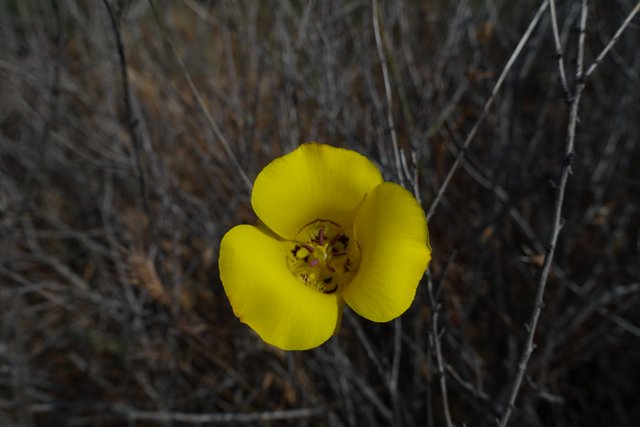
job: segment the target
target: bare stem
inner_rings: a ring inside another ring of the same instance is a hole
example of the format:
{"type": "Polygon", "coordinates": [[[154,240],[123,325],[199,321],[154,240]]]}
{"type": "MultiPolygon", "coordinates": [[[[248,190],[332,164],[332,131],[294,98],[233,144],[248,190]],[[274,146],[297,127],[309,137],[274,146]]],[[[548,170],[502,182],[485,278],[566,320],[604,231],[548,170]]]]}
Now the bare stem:
{"type": "Polygon", "coordinates": [[[565,97],[565,98],[569,104],[571,102],[569,89],[567,81],[563,55],[563,51],[559,34],[558,27],[555,0],[550,0],[550,13],[555,46],[558,59],[558,65],[560,80],[565,97]]]}
{"type": "Polygon", "coordinates": [[[236,169],[247,190],[251,193],[252,183],[240,163],[237,157],[233,151],[228,141],[208,110],[184,63],[166,33],[154,2],[149,0],[155,18],[162,32],[164,42],[170,49],[183,74],[193,96],[196,100],[209,125],[221,144],[224,150],[236,169]]]}
{"type": "Polygon", "coordinates": [[[559,233],[562,227],[562,208],[568,176],[571,172],[574,150],[575,131],[578,117],[578,106],[585,83],[583,73],[584,43],[587,14],[587,0],[582,0],[582,8],[581,13],[575,88],[570,108],[570,114],[563,159],[562,161],[560,179],[555,200],[551,232],[537,288],[533,311],[527,326],[527,334],[523,351],[519,361],[517,371],[512,383],[507,405],[499,421],[499,427],[506,427],[513,410],[529,361],[534,349],[534,342],[535,334],[544,303],[543,299],[547,281],[552,264],[559,233]]]}
{"type": "Polygon", "coordinates": [[[507,74],[522,51],[525,45],[541,18],[549,3],[549,0],[544,0],[538,9],[528,28],[523,35],[504,68],[493,89],[491,94],[484,107],[482,112],[466,138],[462,147],[457,156],[435,198],[431,205],[427,215],[427,220],[431,219],[445,192],[453,176],[466,152],[478,129],[484,120],[495,98],[495,96],[501,87],[507,74]]]}
{"type": "Polygon", "coordinates": [[[133,112],[126,56],[119,26],[113,10],[108,0],[102,0],[108,12],[115,37],[116,44],[120,65],[120,70],[123,88],[123,96],[125,107],[125,113],[127,117],[127,127],[133,147],[138,175],[138,181],[140,189],[143,207],[147,216],[149,226],[152,231],[154,227],[153,216],[150,209],[149,194],[141,158],[141,142],[137,127],[138,121],[133,112]]]}
{"type": "Polygon", "coordinates": [[[399,183],[404,186],[404,179],[399,148],[398,145],[396,130],[392,112],[392,94],[388,69],[387,64],[387,56],[384,50],[380,29],[380,14],[377,0],[372,0],[373,18],[373,25],[376,44],[378,54],[381,64],[383,75],[387,107],[387,123],[390,129],[393,149],[399,183]]]}
{"type": "Polygon", "coordinates": [[[593,73],[597,67],[608,53],[613,47],[618,40],[623,31],[624,31],[635,16],[640,10],[640,0],[631,11],[609,42],[597,57],[595,61],[590,65],[585,74],[585,78],[589,77],[593,73]]]}
{"type": "Polygon", "coordinates": [[[428,293],[429,301],[432,312],[432,316],[430,338],[431,346],[435,354],[440,388],[442,396],[443,406],[443,410],[447,427],[453,427],[448,400],[446,375],[441,348],[439,328],[438,325],[440,306],[437,302],[434,293],[430,273],[427,273],[428,287],[428,293]]]}

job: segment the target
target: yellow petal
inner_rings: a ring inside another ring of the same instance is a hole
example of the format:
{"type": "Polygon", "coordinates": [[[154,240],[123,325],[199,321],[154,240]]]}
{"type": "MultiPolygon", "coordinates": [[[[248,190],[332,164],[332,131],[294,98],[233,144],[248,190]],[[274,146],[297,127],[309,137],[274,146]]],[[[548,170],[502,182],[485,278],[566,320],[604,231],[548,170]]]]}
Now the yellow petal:
{"type": "Polygon", "coordinates": [[[279,235],[291,240],[302,227],[318,219],[328,219],[346,228],[350,227],[353,220],[353,212],[365,195],[383,181],[380,172],[372,162],[357,152],[316,143],[307,143],[268,164],[258,175],[255,181],[252,194],[252,205],[258,217],[271,229],[279,235]]]}
{"type": "Polygon", "coordinates": [[[401,315],[411,304],[415,296],[417,287],[431,257],[431,253],[428,243],[428,233],[425,215],[423,210],[412,194],[397,184],[386,182],[376,187],[366,198],[357,213],[355,224],[355,236],[361,250],[361,258],[358,273],[346,287],[343,294],[346,303],[360,315],[372,321],[381,322],[388,321],[401,315]]]}
{"type": "Polygon", "coordinates": [[[243,322],[247,324],[266,342],[285,350],[302,350],[318,346],[330,338],[336,328],[338,317],[339,302],[336,295],[323,294],[305,285],[292,275],[287,266],[285,250],[283,245],[265,230],[249,225],[239,225],[227,232],[221,241],[219,263],[221,280],[235,314],[243,322]]]}

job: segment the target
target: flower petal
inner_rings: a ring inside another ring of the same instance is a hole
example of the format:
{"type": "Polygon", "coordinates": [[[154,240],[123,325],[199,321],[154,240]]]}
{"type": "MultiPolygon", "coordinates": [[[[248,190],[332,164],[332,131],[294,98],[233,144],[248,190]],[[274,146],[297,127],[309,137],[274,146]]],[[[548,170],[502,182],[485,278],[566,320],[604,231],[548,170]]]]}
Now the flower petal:
{"type": "Polygon", "coordinates": [[[343,294],[346,303],[360,315],[372,321],[381,322],[388,321],[399,316],[411,305],[418,285],[431,257],[431,253],[428,243],[428,231],[424,211],[414,197],[406,190],[397,184],[386,182],[376,187],[365,199],[356,216],[355,225],[355,236],[361,250],[361,258],[358,273],[346,287],[343,294]]]}
{"type": "Polygon", "coordinates": [[[287,239],[293,239],[298,231],[304,226],[318,219],[329,219],[345,227],[350,227],[353,220],[353,212],[366,194],[383,181],[380,172],[372,162],[357,152],[317,143],[307,143],[268,164],[258,175],[255,181],[252,194],[252,205],[258,217],[271,229],[279,235],[287,239]]]}
{"type": "Polygon", "coordinates": [[[318,346],[330,338],[335,331],[338,319],[339,302],[336,295],[323,294],[303,284],[291,274],[287,266],[285,250],[283,244],[262,228],[248,225],[239,225],[227,232],[221,241],[219,263],[221,280],[235,314],[243,322],[247,324],[266,342],[285,350],[301,350],[318,346]]]}

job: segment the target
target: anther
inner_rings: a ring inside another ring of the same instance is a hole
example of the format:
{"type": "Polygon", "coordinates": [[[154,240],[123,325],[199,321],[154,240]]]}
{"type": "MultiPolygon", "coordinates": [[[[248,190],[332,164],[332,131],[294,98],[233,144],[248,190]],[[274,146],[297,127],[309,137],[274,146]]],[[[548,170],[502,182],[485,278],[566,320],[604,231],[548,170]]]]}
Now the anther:
{"type": "Polygon", "coordinates": [[[318,265],[319,263],[319,259],[315,258],[313,259],[309,262],[309,266],[314,267],[318,265]]]}

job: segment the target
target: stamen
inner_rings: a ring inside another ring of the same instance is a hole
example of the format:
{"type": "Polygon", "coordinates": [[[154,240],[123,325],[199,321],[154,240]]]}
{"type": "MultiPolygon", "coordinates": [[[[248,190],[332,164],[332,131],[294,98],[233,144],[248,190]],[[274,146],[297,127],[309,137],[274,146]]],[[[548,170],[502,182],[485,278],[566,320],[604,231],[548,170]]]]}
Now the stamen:
{"type": "Polygon", "coordinates": [[[320,228],[318,236],[318,242],[320,246],[324,246],[324,238],[325,240],[324,232],[324,228],[320,228]]]}
{"type": "Polygon", "coordinates": [[[301,246],[308,250],[311,254],[312,253],[314,252],[314,248],[310,245],[306,243],[302,243],[301,246]]]}
{"type": "Polygon", "coordinates": [[[319,259],[315,258],[313,259],[309,262],[309,266],[314,267],[318,265],[319,263],[319,259]]]}

